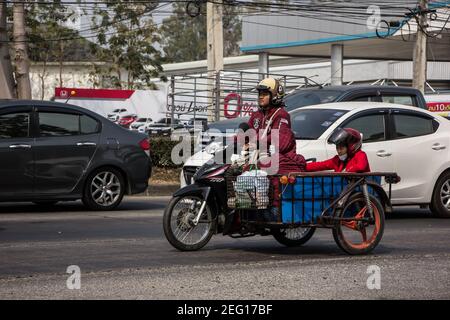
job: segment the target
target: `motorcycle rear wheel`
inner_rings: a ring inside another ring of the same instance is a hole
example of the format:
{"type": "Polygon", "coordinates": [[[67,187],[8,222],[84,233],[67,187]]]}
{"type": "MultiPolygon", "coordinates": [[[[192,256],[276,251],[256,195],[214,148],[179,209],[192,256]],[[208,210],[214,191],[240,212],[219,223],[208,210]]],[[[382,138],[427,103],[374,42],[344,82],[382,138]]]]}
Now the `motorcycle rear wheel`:
{"type": "Polygon", "coordinates": [[[288,247],[297,247],[302,245],[309,241],[315,232],[316,228],[314,227],[306,227],[308,228],[300,227],[296,227],[298,228],[293,228],[273,230],[273,236],[279,243],[284,245],[288,247]]]}
{"type": "Polygon", "coordinates": [[[172,198],[165,210],[163,218],[163,226],[165,235],[170,244],[177,249],[181,251],[192,251],[199,250],[207,244],[216,230],[216,219],[212,219],[212,213],[208,205],[206,205],[198,224],[194,226],[193,220],[199,211],[202,203],[203,199],[197,196],[182,196],[172,198]]]}

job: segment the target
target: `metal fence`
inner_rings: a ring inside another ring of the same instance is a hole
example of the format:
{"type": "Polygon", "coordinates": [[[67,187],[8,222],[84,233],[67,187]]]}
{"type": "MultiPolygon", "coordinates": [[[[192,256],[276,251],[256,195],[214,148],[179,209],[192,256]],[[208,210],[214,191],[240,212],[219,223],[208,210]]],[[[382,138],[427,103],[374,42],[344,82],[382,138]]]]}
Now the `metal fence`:
{"type": "Polygon", "coordinates": [[[167,107],[168,117],[172,119],[172,123],[177,120],[187,121],[188,120],[194,121],[198,119],[207,119],[209,122],[232,118],[250,116],[253,111],[257,109],[257,92],[255,88],[257,84],[263,77],[268,76],[279,79],[284,86],[286,93],[299,88],[319,85],[307,77],[282,74],[264,74],[255,72],[237,71],[221,71],[214,73],[211,72],[193,75],[188,75],[172,76],[170,79],[170,86],[167,99],[168,106],[167,107]]]}

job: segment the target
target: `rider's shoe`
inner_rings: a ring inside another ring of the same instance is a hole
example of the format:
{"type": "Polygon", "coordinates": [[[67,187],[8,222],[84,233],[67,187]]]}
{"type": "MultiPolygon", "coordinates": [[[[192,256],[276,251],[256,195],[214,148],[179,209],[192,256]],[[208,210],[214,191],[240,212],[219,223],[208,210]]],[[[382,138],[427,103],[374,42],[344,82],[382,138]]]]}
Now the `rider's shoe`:
{"type": "Polygon", "coordinates": [[[232,211],[226,215],[223,230],[223,235],[226,235],[232,232],[235,212],[234,210],[232,211]]]}

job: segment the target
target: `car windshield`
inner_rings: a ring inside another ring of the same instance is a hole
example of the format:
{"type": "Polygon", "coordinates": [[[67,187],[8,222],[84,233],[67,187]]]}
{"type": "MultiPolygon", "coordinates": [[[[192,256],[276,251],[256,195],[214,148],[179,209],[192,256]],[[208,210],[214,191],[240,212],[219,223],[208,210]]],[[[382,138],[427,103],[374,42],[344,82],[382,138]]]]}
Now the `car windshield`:
{"type": "Polygon", "coordinates": [[[120,109],[117,109],[113,110],[113,113],[116,113],[120,111],[120,109]]]}
{"type": "Polygon", "coordinates": [[[319,138],[332,124],[346,113],[349,112],[345,110],[329,109],[301,109],[291,113],[292,131],[293,129],[296,139],[305,140],[315,140],[319,138]]]}
{"type": "Polygon", "coordinates": [[[307,90],[301,91],[292,94],[286,97],[285,102],[287,112],[288,111],[292,111],[296,109],[301,107],[320,104],[332,102],[336,101],[337,99],[342,93],[341,91],[321,89],[316,89],[312,90],[307,90]]]}
{"type": "Polygon", "coordinates": [[[145,122],[148,120],[145,118],[140,118],[135,122],[145,122]]]}
{"type": "Polygon", "coordinates": [[[207,121],[207,119],[197,118],[199,119],[192,120],[194,119],[189,120],[188,125],[193,125],[197,122],[198,123],[206,123],[207,121]]]}
{"type": "MultiPolygon", "coordinates": [[[[155,123],[164,124],[169,124],[171,123],[171,119],[169,118],[164,118],[159,120],[155,123]]],[[[176,119],[174,119],[174,124],[176,124],[180,122],[176,119]]]]}
{"type": "Polygon", "coordinates": [[[153,128],[167,127],[171,126],[169,125],[158,123],[156,124],[153,124],[152,127],[153,128]]]}

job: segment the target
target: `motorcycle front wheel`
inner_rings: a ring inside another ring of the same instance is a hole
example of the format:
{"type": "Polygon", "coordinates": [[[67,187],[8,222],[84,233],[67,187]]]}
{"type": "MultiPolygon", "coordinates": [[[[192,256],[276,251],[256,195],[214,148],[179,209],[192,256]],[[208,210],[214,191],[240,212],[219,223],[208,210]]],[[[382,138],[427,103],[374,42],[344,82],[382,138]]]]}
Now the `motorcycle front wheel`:
{"type": "Polygon", "coordinates": [[[198,250],[205,246],[209,241],[214,233],[216,228],[216,220],[212,218],[212,212],[207,204],[197,224],[193,223],[199,211],[204,200],[200,197],[196,196],[182,196],[172,198],[165,210],[163,220],[163,226],[165,235],[170,244],[177,249],[181,251],[193,251],[198,250]]]}

